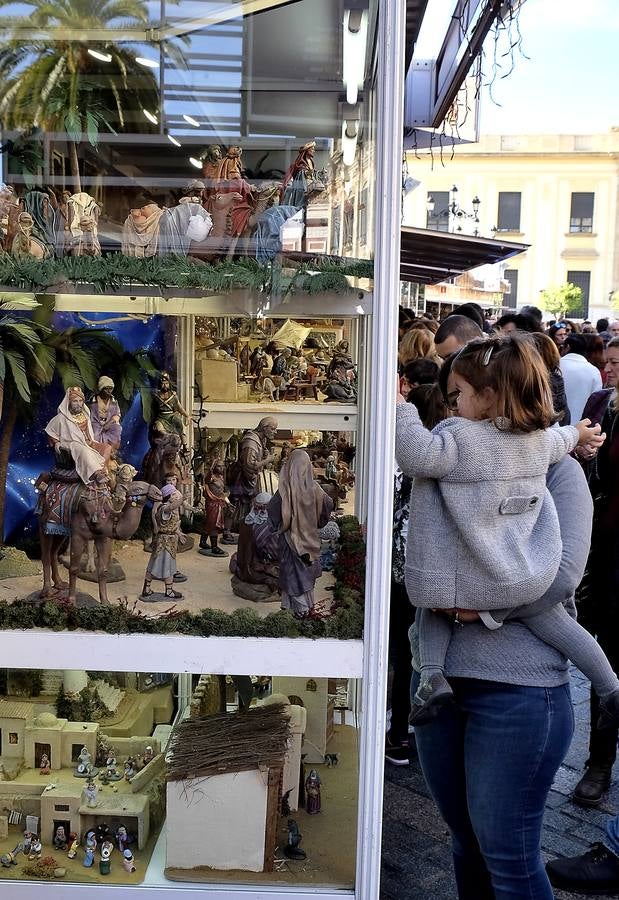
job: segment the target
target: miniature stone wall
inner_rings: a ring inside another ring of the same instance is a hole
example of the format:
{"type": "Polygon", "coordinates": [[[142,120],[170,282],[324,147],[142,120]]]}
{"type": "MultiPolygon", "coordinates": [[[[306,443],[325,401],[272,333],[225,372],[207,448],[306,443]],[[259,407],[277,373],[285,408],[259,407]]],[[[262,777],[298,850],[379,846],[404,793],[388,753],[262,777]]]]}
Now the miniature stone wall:
{"type": "Polygon", "coordinates": [[[143,791],[152,779],[163,772],[165,765],[165,758],[164,754],[158,754],[152,761],[133,777],[131,781],[131,789],[133,793],[143,791]]]}

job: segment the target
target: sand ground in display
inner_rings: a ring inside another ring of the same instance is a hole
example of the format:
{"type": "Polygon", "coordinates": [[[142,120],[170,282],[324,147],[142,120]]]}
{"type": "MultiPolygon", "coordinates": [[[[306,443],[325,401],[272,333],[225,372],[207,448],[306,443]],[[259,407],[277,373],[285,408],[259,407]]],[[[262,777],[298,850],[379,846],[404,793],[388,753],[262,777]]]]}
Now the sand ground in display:
{"type": "Polygon", "coordinates": [[[275,852],[275,871],[261,873],[233,870],[223,871],[201,866],[190,870],[165,869],[166,878],[177,881],[226,884],[291,885],[353,889],[355,877],[357,805],[358,799],[358,732],[353,726],[335,725],[334,735],[327,748],[329,753],[338,753],[339,761],[337,767],[315,766],[321,780],[321,813],[309,816],[302,808],[290,816],[296,820],[303,837],[301,848],[307,852],[307,860],[297,861],[286,859],[281,849],[286,843],[286,818],[281,816],[278,833],[281,842],[275,852]]]}

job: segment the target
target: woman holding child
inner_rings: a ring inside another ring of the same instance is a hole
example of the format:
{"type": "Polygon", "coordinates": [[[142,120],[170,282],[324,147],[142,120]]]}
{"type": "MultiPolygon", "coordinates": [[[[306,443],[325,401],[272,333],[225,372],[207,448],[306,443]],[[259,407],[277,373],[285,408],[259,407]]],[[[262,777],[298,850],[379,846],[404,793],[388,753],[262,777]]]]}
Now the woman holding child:
{"type": "Polygon", "coordinates": [[[577,462],[567,455],[576,445],[593,451],[601,442],[599,430],[586,427],[549,428],[555,420],[547,370],[529,337],[514,335],[471,342],[452,358],[445,400],[457,414],[428,433],[419,422],[414,405],[398,402],[396,455],[403,471],[415,479],[411,501],[411,526],[429,535],[422,548],[410,541],[406,583],[411,602],[422,608],[412,631],[414,678],[413,714],[418,752],[426,780],[451,833],[458,900],[550,900],[553,896],[540,855],[540,836],[546,796],[572,739],[573,721],[568,675],[567,655],[590,672],[610,717],[619,709],[619,683],[596,643],[573,621],[573,594],[584,572],[590,536],[592,505],[586,482],[577,462]]]}

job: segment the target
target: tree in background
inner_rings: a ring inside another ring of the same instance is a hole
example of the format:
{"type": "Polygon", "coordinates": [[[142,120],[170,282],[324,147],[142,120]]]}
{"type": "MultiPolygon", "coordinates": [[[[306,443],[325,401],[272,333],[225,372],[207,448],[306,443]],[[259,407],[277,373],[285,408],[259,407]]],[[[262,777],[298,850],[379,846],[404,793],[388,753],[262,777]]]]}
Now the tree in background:
{"type": "Polygon", "coordinates": [[[540,305],[545,311],[551,313],[556,319],[571,314],[582,312],[582,289],[571,283],[566,283],[559,286],[553,286],[542,291],[540,295],[540,305]]]}
{"type": "MultiPolygon", "coordinates": [[[[97,146],[99,133],[121,131],[128,125],[131,130],[151,131],[143,111],[156,115],[159,108],[159,88],[152,71],[138,63],[132,45],[114,38],[123,29],[146,30],[150,18],[145,0],[21,0],[30,13],[23,17],[8,16],[2,20],[5,36],[0,45],[0,82],[2,89],[0,112],[4,131],[15,129],[29,133],[34,127],[49,132],[66,132],[74,191],[81,192],[78,148],[85,135],[93,147],[97,146]],[[70,36],[109,31],[109,40],[88,43],[84,38],[72,40],[70,36]]],[[[0,8],[13,5],[13,0],[0,0],[0,8]]]]}

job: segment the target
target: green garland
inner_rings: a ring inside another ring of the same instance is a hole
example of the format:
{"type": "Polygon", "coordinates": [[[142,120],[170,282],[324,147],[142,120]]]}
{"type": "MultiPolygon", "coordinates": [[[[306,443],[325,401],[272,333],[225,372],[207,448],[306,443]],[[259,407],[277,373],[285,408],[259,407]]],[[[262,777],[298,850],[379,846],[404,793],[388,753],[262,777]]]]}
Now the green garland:
{"type": "Polygon", "coordinates": [[[25,600],[0,601],[0,629],[51,629],[57,631],[71,631],[79,629],[117,634],[145,633],[154,634],[179,634],[206,637],[216,636],[361,639],[363,632],[363,579],[360,575],[365,565],[365,544],[360,526],[356,518],[348,516],[338,520],[341,531],[337,565],[334,573],[336,580],[334,595],[336,611],[326,619],[297,620],[288,610],[280,610],[262,618],[251,608],[239,609],[230,614],[214,609],[205,609],[196,614],[186,612],[170,613],[159,618],[150,618],[139,612],[125,599],[122,603],[90,608],[77,608],[65,602],[47,601],[39,605],[25,600]],[[348,564],[352,558],[355,562],[354,587],[350,580],[352,573],[348,564]]]}
{"type": "Polygon", "coordinates": [[[323,257],[296,265],[284,260],[282,269],[278,264],[264,263],[248,258],[205,264],[189,257],[175,255],[146,258],[129,257],[119,253],[98,257],[69,257],[40,260],[31,258],[17,259],[3,252],[0,256],[0,286],[39,293],[65,292],[69,283],[91,285],[96,293],[128,291],[133,286],[151,286],[163,289],[181,289],[225,293],[240,289],[269,293],[275,290],[282,295],[299,292],[314,294],[326,292],[346,293],[352,290],[348,278],[372,279],[373,275],[373,261],[347,260],[334,257],[323,257]]]}

